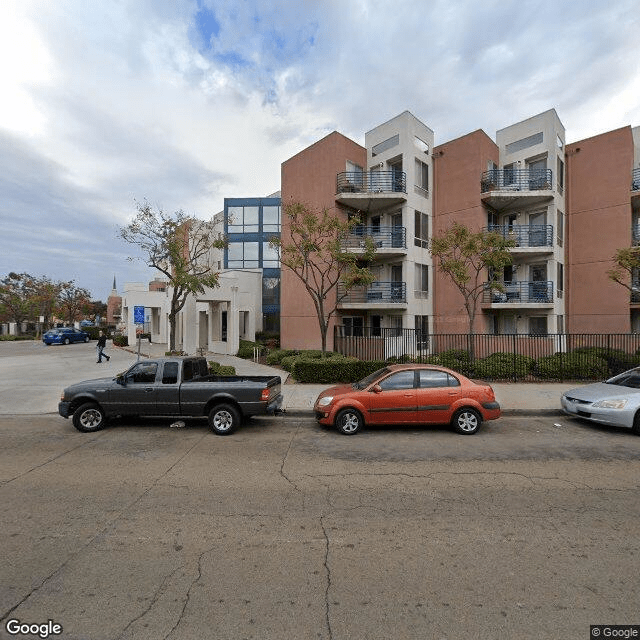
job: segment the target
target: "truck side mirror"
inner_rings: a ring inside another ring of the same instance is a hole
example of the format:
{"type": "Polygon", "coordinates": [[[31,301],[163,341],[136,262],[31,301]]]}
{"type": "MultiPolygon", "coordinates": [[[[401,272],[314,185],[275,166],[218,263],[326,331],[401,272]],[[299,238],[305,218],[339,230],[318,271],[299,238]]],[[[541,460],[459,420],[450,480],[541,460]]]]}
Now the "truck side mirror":
{"type": "Polygon", "coordinates": [[[126,386],[126,382],[125,378],[122,374],[118,374],[115,380],[117,384],[124,386],[126,386]]]}

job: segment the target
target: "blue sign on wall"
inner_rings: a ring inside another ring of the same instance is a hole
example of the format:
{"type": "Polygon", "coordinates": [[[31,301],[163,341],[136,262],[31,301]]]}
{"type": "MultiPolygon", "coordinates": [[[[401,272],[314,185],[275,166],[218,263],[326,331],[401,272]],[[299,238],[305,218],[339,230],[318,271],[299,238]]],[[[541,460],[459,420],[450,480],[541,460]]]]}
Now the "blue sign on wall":
{"type": "Polygon", "coordinates": [[[145,306],[134,306],[134,324],[144,324],[145,320],[145,306]]]}

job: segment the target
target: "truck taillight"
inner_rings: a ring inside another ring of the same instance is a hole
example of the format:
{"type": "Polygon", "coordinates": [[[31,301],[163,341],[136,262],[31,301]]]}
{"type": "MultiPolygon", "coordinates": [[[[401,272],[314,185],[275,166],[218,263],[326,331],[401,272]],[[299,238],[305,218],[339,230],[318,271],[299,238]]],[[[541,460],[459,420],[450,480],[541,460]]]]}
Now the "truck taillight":
{"type": "Polygon", "coordinates": [[[270,396],[270,392],[269,389],[263,389],[261,395],[261,400],[264,401],[268,401],[270,396]]]}

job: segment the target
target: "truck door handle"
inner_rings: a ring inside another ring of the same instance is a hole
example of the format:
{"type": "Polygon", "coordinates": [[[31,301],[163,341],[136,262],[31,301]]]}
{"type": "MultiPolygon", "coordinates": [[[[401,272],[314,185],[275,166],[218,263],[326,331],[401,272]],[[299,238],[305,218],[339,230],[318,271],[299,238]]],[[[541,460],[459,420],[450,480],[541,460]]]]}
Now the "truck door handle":
{"type": "Polygon", "coordinates": [[[145,393],[149,393],[153,392],[154,389],[152,388],[147,387],[146,389],[145,387],[145,393]]]}

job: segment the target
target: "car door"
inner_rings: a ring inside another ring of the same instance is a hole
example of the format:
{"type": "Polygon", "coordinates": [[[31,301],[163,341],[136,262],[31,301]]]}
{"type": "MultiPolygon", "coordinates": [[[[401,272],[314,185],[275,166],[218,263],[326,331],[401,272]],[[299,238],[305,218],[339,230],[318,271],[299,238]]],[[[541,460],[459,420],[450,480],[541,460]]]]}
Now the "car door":
{"type": "Polygon", "coordinates": [[[400,370],[392,373],[378,382],[377,386],[379,390],[369,392],[369,422],[381,424],[411,423],[416,421],[416,401],[415,374],[414,370],[400,370]]]}
{"type": "Polygon", "coordinates": [[[452,407],[461,394],[461,388],[459,380],[445,371],[423,369],[418,371],[418,380],[416,392],[417,410],[417,421],[426,424],[444,424],[449,422],[453,412],[452,407]]]}
{"type": "Polygon", "coordinates": [[[165,362],[160,380],[156,387],[156,408],[158,415],[180,415],[181,411],[180,401],[179,362],[170,361],[172,362],[165,362]]]}
{"type": "Polygon", "coordinates": [[[124,375],[123,384],[114,385],[110,393],[110,404],[112,408],[112,413],[122,415],[156,415],[156,379],[158,372],[158,363],[153,361],[137,362],[124,375]]]}

